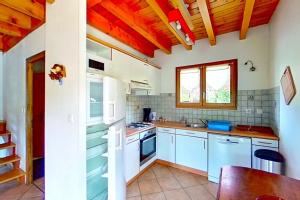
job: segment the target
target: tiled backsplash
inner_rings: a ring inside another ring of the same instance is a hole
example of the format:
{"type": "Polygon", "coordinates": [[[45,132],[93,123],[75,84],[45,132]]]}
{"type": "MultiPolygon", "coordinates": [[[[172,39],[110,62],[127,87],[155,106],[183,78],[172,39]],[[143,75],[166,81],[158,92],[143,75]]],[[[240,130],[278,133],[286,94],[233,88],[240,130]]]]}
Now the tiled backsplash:
{"type": "Polygon", "coordinates": [[[153,111],[157,113],[157,118],[162,116],[164,118],[170,121],[180,121],[183,117],[190,123],[196,123],[200,121],[199,119],[214,120],[230,120],[234,125],[239,124],[256,125],[271,126],[277,129],[276,124],[279,124],[279,87],[267,90],[238,90],[238,110],[220,110],[212,109],[214,110],[204,109],[180,109],[175,107],[175,94],[162,94],[158,96],[137,96],[127,95],[127,123],[141,121],[143,113],[142,108],[146,107],[150,107],[153,111]]]}

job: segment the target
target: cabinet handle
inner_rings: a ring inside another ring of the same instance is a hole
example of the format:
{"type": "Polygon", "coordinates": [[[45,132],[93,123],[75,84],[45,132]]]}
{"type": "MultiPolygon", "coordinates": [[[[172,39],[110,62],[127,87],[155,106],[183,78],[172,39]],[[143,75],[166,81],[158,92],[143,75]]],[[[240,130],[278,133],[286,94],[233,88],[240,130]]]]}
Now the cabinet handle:
{"type": "Polygon", "coordinates": [[[173,145],[173,136],[171,136],[171,141],[173,145]]]}
{"type": "Polygon", "coordinates": [[[138,143],[138,151],[140,151],[140,143],[138,143]]]}
{"type": "Polygon", "coordinates": [[[206,148],[206,142],[204,141],[203,145],[204,143],[204,151],[206,148]]]}
{"type": "Polygon", "coordinates": [[[273,143],[267,142],[258,141],[258,143],[265,144],[271,144],[273,143]]]}

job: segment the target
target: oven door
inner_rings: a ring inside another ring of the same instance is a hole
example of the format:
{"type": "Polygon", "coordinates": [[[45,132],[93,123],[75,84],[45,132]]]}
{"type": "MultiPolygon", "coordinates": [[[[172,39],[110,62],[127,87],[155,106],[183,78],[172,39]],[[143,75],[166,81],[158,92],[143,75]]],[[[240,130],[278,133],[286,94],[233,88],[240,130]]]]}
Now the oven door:
{"type": "Polygon", "coordinates": [[[156,155],[156,134],[154,134],[140,140],[140,165],[142,165],[148,161],[149,160],[156,155]]]}

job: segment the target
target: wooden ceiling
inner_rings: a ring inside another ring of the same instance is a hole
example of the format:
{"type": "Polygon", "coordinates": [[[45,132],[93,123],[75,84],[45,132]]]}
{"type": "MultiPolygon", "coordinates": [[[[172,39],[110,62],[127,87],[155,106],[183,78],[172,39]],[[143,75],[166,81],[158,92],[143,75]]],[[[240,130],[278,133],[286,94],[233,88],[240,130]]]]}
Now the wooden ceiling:
{"type": "Polygon", "coordinates": [[[6,52],[16,44],[23,38],[42,24],[44,23],[45,19],[45,0],[0,0],[0,51],[6,52]]]}
{"type": "Polygon", "coordinates": [[[195,35],[197,40],[207,38],[212,46],[217,44],[217,36],[229,32],[240,31],[240,39],[245,39],[249,28],[269,23],[270,19],[278,4],[279,0],[87,0],[87,18],[88,24],[100,30],[146,55],[153,58],[155,49],[160,49],[165,53],[170,54],[172,45],[182,44],[188,50],[192,49],[192,46],[187,45],[184,40],[178,36],[178,35],[170,25],[167,16],[168,12],[175,8],[179,9],[186,22],[195,35]]]}

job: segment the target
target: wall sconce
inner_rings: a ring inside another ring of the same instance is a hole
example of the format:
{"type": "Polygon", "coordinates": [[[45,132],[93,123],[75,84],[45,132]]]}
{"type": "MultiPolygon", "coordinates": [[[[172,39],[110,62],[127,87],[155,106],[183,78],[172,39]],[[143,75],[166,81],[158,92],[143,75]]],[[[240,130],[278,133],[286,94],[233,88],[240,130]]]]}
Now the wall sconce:
{"type": "Polygon", "coordinates": [[[245,66],[249,66],[250,65],[249,71],[250,70],[252,72],[254,72],[256,70],[256,66],[255,68],[254,65],[252,61],[251,60],[247,60],[249,61],[245,62],[245,66]]]}

